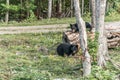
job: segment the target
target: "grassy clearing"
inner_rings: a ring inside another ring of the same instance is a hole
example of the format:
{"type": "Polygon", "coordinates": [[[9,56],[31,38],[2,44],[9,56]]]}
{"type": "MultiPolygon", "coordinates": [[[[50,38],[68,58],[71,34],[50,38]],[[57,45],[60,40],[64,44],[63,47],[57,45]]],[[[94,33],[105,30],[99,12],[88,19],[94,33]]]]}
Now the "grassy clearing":
{"type": "Polygon", "coordinates": [[[56,57],[55,49],[57,45],[53,45],[57,43],[57,42],[61,42],[61,34],[63,33],[49,33],[47,34],[28,34],[10,35],[0,35],[0,65],[0,80],[39,80],[37,79],[44,80],[51,80],[54,78],[74,78],[79,77],[80,74],[82,74],[80,70],[74,70],[77,68],[81,66],[80,60],[79,60],[72,58],[64,58],[57,56],[56,57]],[[38,51],[38,50],[40,46],[44,46],[48,48],[48,49],[52,47],[53,50],[50,50],[49,54],[47,54],[47,55],[43,53],[38,51]]]}
{"type": "MultiPolygon", "coordinates": [[[[74,17],[72,18],[66,18],[56,19],[58,18],[45,19],[37,21],[38,20],[33,20],[29,21],[25,20],[21,22],[17,23],[19,22],[13,21],[9,21],[9,24],[4,23],[0,22],[0,25],[1,27],[6,26],[33,26],[37,25],[35,26],[40,25],[44,25],[57,24],[66,24],[75,23],[75,21],[76,21],[74,17]]],[[[119,16],[120,18],[120,14],[116,14],[114,15],[106,16],[105,19],[106,22],[119,21],[120,21],[120,20],[119,16]]],[[[86,21],[90,22],[91,18],[89,16],[85,16],[82,18],[86,21]]]]}
{"type": "MultiPolygon", "coordinates": [[[[30,34],[4,35],[0,35],[0,80],[41,80],[52,80],[56,78],[65,78],[73,80],[99,80],[97,79],[102,80],[104,79],[109,80],[114,80],[114,76],[118,73],[117,70],[114,69],[112,65],[107,68],[108,69],[103,70],[98,67],[94,66],[97,64],[93,63],[92,66],[92,74],[89,78],[85,78],[81,77],[82,73],[82,69],[81,60],[76,58],[70,57],[69,58],[65,57],[60,57],[56,55],[55,49],[57,45],[56,43],[58,43],[62,41],[62,33],[48,33],[42,34],[44,33],[40,33],[38,34],[30,34]],[[38,50],[40,46],[43,46],[49,49],[49,54],[46,54],[43,52],[38,51],[38,50]],[[102,77],[99,77],[100,76],[102,77]]],[[[117,52],[110,56],[114,56],[114,60],[120,61],[120,60],[117,56],[119,52],[116,50],[112,50],[117,52]]]]}
{"type": "Polygon", "coordinates": [[[50,18],[52,19],[45,19],[41,20],[37,21],[39,20],[35,21],[37,20],[28,21],[26,20],[19,23],[15,21],[10,21],[9,24],[1,23],[0,22],[0,26],[3,26],[1,27],[6,26],[31,26],[40,25],[44,25],[57,24],[64,24],[75,23],[75,18],[63,18],[59,19],[55,18],[50,18]]]}

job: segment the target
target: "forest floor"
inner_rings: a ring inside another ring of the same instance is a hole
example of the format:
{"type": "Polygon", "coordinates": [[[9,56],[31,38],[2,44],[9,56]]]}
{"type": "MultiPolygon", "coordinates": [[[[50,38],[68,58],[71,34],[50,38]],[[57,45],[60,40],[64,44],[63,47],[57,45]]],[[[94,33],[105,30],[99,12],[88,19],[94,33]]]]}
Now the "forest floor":
{"type": "MultiPolygon", "coordinates": [[[[53,25],[47,25],[33,26],[18,26],[4,27],[0,27],[0,34],[13,34],[28,33],[40,33],[55,32],[61,32],[65,31],[69,29],[69,24],[55,24],[53,25]]],[[[107,30],[109,26],[109,28],[112,27],[113,28],[114,26],[114,29],[119,29],[116,27],[120,27],[120,21],[116,22],[107,22],[106,21],[105,26],[107,30]]]]}
{"type": "MultiPolygon", "coordinates": [[[[112,49],[109,50],[110,57],[113,64],[109,63],[107,68],[103,70],[100,69],[96,67],[95,66],[93,62],[92,66],[92,75],[91,79],[82,79],[82,70],[81,59],[72,57],[61,57],[57,56],[55,50],[57,46],[56,42],[57,43],[62,42],[61,37],[62,39],[62,32],[67,30],[70,29],[69,26],[69,24],[55,24],[54,25],[50,25],[30,26],[21,26],[1,27],[0,25],[0,65],[0,80],[46,80],[63,80],[63,78],[65,78],[64,80],[99,80],[120,80],[118,79],[112,79],[111,77],[115,78],[113,77],[119,78],[120,72],[120,48],[112,49]],[[40,51],[40,47],[42,46],[48,49],[49,53],[40,51]],[[99,74],[97,77],[96,73],[100,73],[99,74]],[[45,33],[46,34],[41,34],[41,33],[45,33]],[[51,33],[48,33],[46,32],[50,32],[51,33]],[[56,33],[52,33],[52,32],[54,32],[56,33]],[[61,31],[59,32],[56,31],[61,31]],[[25,33],[30,33],[28,34],[25,33]],[[4,34],[9,34],[7,35],[4,34]],[[103,76],[101,77],[98,76],[103,76]]],[[[119,27],[120,30],[120,22],[109,22],[105,23],[106,29],[110,28],[111,27],[115,29],[116,31],[116,27],[119,27]]]]}

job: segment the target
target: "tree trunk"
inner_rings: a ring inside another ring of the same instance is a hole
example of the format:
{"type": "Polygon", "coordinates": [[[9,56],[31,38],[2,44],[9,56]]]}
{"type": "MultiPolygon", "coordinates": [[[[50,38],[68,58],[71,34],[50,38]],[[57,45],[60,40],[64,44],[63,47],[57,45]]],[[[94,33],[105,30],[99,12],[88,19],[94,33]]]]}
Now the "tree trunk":
{"type": "Polygon", "coordinates": [[[63,12],[62,11],[62,1],[61,0],[57,1],[59,2],[59,13],[63,12]]]}
{"type": "Polygon", "coordinates": [[[80,44],[82,51],[84,59],[83,62],[83,76],[88,76],[91,72],[91,63],[90,56],[88,52],[87,45],[87,37],[86,32],[85,23],[82,18],[80,12],[79,4],[79,0],[74,0],[74,2],[75,14],[77,25],[78,23],[80,37],[80,44]]]}
{"type": "Polygon", "coordinates": [[[107,0],[106,3],[106,7],[105,10],[107,14],[109,7],[109,1],[107,0]]]}
{"type": "Polygon", "coordinates": [[[48,18],[51,18],[52,8],[52,0],[48,0],[48,18]]]}
{"type": "Polygon", "coordinates": [[[26,0],[26,4],[27,10],[27,18],[29,18],[30,14],[29,8],[28,4],[29,6],[29,2],[30,1],[26,0]]]}
{"type": "Polygon", "coordinates": [[[64,13],[63,17],[65,17],[66,11],[66,5],[65,7],[66,3],[66,0],[63,0],[63,7],[64,13]]]}
{"type": "Polygon", "coordinates": [[[73,0],[71,0],[71,13],[70,17],[74,16],[73,15],[73,0]]]}
{"type": "Polygon", "coordinates": [[[56,14],[57,12],[56,16],[59,18],[61,18],[62,8],[62,4],[61,0],[57,0],[59,1],[56,1],[56,14]]]}
{"type": "Polygon", "coordinates": [[[95,17],[95,0],[90,0],[91,7],[91,11],[92,15],[91,22],[92,30],[90,31],[95,32],[95,25],[96,27],[95,20],[96,22],[95,17]]]}
{"type": "MultiPolygon", "coordinates": [[[[5,18],[5,22],[8,23],[9,19],[9,10],[7,10],[6,13],[5,18]]],[[[6,0],[6,5],[9,6],[9,0],[6,0]]]]}
{"type": "Polygon", "coordinates": [[[23,4],[22,6],[23,2],[24,1],[20,0],[20,22],[22,19],[22,8],[23,4]]]}
{"type": "Polygon", "coordinates": [[[100,6],[99,13],[100,13],[99,18],[99,30],[98,28],[99,33],[98,44],[98,55],[97,53],[98,65],[101,67],[105,67],[106,65],[106,59],[108,55],[107,42],[106,36],[105,35],[106,33],[105,32],[104,19],[105,12],[106,0],[100,0],[99,8],[100,6]]]}
{"type": "Polygon", "coordinates": [[[36,15],[38,20],[42,19],[41,14],[40,16],[41,12],[40,14],[41,10],[40,3],[40,0],[36,0],[35,5],[36,3],[37,8],[36,11],[36,15]]]}
{"type": "Polygon", "coordinates": [[[99,22],[100,24],[100,18],[99,20],[100,16],[100,0],[95,0],[95,19],[96,17],[95,22],[96,20],[95,24],[96,22],[95,30],[98,32],[100,26],[99,22]]]}
{"type": "Polygon", "coordinates": [[[84,0],[82,0],[82,8],[81,15],[85,14],[84,13],[84,0]]]}
{"type": "Polygon", "coordinates": [[[91,0],[89,0],[89,12],[91,12],[91,0]]]}

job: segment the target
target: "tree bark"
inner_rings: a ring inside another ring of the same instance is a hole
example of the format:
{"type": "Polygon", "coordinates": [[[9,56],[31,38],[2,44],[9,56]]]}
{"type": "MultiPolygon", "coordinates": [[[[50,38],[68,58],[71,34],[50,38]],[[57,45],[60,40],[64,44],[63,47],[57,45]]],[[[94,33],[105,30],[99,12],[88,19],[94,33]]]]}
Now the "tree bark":
{"type": "Polygon", "coordinates": [[[57,1],[59,2],[59,12],[61,15],[62,9],[62,1],[61,0],[57,1]]]}
{"type": "Polygon", "coordinates": [[[22,19],[22,2],[23,4],[22,0],[20,0],[20,22],[22,19]]]}
{"type": "MultiPolygon", "coordinates": [[[[98,33],[99,31],[98,45],[98,54],[97,52],[98,65],[101,67],[105,67],[106,65],[106,61],[108,54],[107,41],[105,34],[106,34],[105,30],[104,21],[105,12],[106,0],[100,0],[99,9],[100,7],[99,12],[99,19],[98,17],[99,24],[98,33]]],[[[96,18],[97,18],[97,17],[96,16],[96,18]]]]}
{"type": "Polygon", "coordinates": [[[51,18],[52,8],[52,0],[48,0],[48,18],[51,18]]]}
{"type": "Polygon", "coordinates": [[[90,56],[88,52],[87,45],[87,37],[86,32],[85,23],[82,18],[80,12],[79,4],[79,0],[74,0],[74,4],[75,12],[76,21],[78,25],[80,37],[80,45],[82,50],[83,58],[84,56],[83,65],[83,76],[88,76],[91,72],[91,63],[90,56]]]}
{"type": "Polygon", "coordinates": [[[90,0],[91,7],[91,11],[92,15],[91,22],[92,30],[90,31],[95,32],[95,28],[96,24],[95,21],[96,23],[95,16],[95,0],[90,0]]]}
{"type": "Polygon", "coordinates": [[[27,13],[27,18],[31,17],[30,16],[30,12],[29,7],[31,7],[27,5],[29,5],[29,2],[30,1],[26,0],[26,5],[27,11],[26,9],[27,13]]]}
{"type": "Polygon", "coordinates": [[[73,17],[73,0],[71,0],[71,17],[73,17]]]}
{"type": "Polygon", "coordinates": [[[82,0],[82,8],[81,15],[85,14],[84,13],[84,0],[82,0]]]}
{"type": "Polygon", "coordinates": [[[100,0],[95,0],[95,16],[96,20],[95,18],[96,27],[95,25],[95,29],[98,33],[99,28],[100,24],[99,26],[100,21],[99,17],[100,19],[100,0]]]}
{"type": "MultiPolygon", "coordinates": [[[[8,23],[9,19],[9,10],[7,10],[6,13],[5,18],[5,22],[8,23]]],[[[6,5],[9,6],[9,0],[6,0],[6,5]]]]}

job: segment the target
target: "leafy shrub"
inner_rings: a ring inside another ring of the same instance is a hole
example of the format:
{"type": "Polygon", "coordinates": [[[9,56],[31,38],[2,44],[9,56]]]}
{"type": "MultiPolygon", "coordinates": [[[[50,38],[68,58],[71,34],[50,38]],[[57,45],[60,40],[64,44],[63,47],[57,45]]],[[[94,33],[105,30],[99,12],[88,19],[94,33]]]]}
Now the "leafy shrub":
{"type": "Polygon", "coordinates": [[[98,48],[98,35],[99,35],[96,31],[95,35],[95,39],[93,40],[88,38],[88,44],[89,52],[93,59],[93,61],[96,61],[97,54],[96,56],[98,48]]]}

